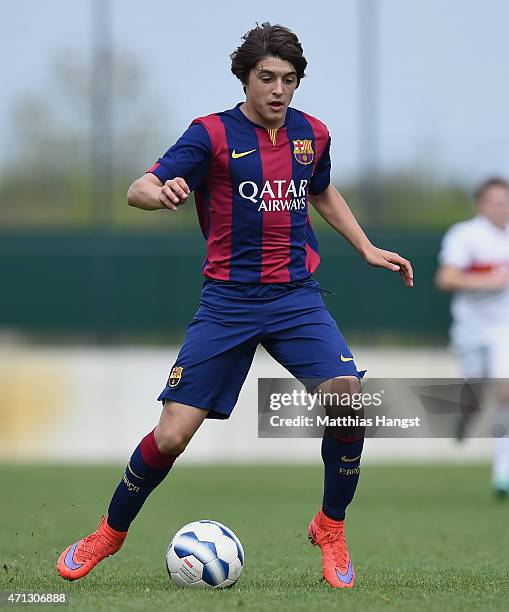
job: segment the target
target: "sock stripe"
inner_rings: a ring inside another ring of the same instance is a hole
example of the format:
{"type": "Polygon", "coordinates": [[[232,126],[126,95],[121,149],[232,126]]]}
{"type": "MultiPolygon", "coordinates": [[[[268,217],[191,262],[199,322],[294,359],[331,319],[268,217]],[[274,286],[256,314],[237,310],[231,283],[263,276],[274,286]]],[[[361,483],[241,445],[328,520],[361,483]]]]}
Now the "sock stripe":
{"type": "Polygon", "coordinates": [[[126,532],[152,491],[165,479],[177,457],[165,455],[159,451],[156,444],[153,431],[140,442],[134,451],[127,465],[123,476],[111,500],[108,510],[108,526],[117,531],[126,532]]]}
{"type": "Polygon", "coordinates": [[[144,462],[153,469],[164,469],[170,467],[174,462],[178,455],[166,455],[160,452],[155,441],[154,431],[152,431],[144,437],[140,444],[140,449],[144,462]]]}

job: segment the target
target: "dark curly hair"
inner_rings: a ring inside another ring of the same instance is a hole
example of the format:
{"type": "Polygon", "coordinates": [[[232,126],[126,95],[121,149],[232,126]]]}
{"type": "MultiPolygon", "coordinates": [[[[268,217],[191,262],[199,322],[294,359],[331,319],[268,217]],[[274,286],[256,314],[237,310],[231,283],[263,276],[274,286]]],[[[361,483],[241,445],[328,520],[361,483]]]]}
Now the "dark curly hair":
{"type": "Polygon", "coordinates": [[[251,69],[263,58],[269,56],[277,57],[292,64],[297,74],[297,86],[305,75],[307,61],[303,55],[303,50],[298,38],[291,30],[280,25],[272,25],[267,21],[247,32],[242,38],[243,42],[230,56],[232,61],[231,66],[232,73],[241,81],[245,89],[251,69]]]}

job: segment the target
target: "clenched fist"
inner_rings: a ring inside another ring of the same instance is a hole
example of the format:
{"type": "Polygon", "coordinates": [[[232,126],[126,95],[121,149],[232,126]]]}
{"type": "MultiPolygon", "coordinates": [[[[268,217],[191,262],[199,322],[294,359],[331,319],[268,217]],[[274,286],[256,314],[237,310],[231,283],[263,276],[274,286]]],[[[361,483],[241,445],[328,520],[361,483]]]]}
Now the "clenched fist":
{"type": "Polygon", "coordinates": [[[164,185],[160,189],[159,200],[164,207],[173,211],[177,210],[178,206],[186,202],[190,194],[190,190],[185,180],[179,176],[171,180],[167,180],[164,185]]]}

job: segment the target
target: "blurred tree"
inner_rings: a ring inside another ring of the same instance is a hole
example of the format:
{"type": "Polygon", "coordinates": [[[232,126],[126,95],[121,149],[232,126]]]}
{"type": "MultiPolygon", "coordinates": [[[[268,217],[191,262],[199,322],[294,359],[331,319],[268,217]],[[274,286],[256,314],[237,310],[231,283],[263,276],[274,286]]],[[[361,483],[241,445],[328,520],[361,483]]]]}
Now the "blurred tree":
{"type": "MultiPolygon", "coordinates": [[[[56,227],[85,227],[93,224],[93,213],[91,181],[92,114],[91,109],[92,87],[90,65],[72,51],[59,53],[51,64],[50,74],[44,89],[24,93],[13,106],[11,118],[14,145],[0,179],[0,224],[3,228],[56,227]]],[[[147,84],[143,68],[130,56],[117,53],[113,59],[111,76],[113,183],[112,222],[114,227],[125,226],[161,226],[161,213],[142,214],[126,205],[125,196],[129,184],[147,168],[176,136],[160,126],[157,97],[147,84]]],[[[171,225],[188,224],[194,214],[190,205],[173,220],[171,225]]]]}
{"type": "MultiPolygon", "coordinates": [[[[389,230],[437,231],[442,232],[453,223],[470,217],[473,213],[473,206],[468,189],[458,184],[441,182],[434,176],[418,170],[407,168],[394,173],[386,173],[380,176],[377,184],[379,191],[378,195],[379,209],[376,219],[371,218],[370,211],[362,202],[360,195],[360,186],[354,182],[345,182],[338,188],[349,204],[360,223],[368,229],[389,230]]],[[[312,213],[313,222],[317,229],[324,230],[330,227],[316,213],[312,213]]]]}
{"type": "MultiPolygon", "coordinates": [[[[10,158],[0,177],[0,227],[24,229],[37,228],[88,228],[94,226],[94,211],[98,208],[92,200],[97,191],[91,188],[92,175],[91,152],[93,140],[92,87],[92,69],[90,64],[73,51],[59,53],[52,61],[47,83],[43,89],[26,93],[18,99],[12,110],[11,126],[14,135],[10,158]]],[[[176,138],[183,126],[168,127],[168,121],[161,127],[161,106],[154,91],[150,89],[143,68],[129,55],[117,52],[113,58],[111,71],[112,139],[112,215],[106,215],[114,229],[152,228],[167,231],[189,227],[198,228],[192,199],[175,214],[159,211],[149,213],[128,207],[125,201],[126,189],[176,138]]],[[[343,183],[340,189],[363,225],[369,228],[382,229],[443,230],[451,224],[472,214],[471,202],[463,186],[438,181],[435,173],[410,167],[391,174],[381,174],[377,183],[379,212],[375,221],[361,203],[359,184],[343,183]]],[[[326,230],[329,226],[317,215],[312,213],[317,230],[326,230]]]]}

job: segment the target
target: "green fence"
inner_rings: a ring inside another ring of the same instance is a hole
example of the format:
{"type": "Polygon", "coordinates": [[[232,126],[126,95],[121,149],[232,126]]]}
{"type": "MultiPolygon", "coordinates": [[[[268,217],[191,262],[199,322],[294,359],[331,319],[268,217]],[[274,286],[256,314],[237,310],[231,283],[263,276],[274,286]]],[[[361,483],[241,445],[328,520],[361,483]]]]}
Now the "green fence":
{"type": "MultiPolygon", "coordinates": [[[[205,251],[204,241],[198,233],[180,234],[153,233],[106,233],[0,234],[0,271],[1,275],[0,328],[30,332],[91,334],[95,337],[106,339],[121,335],[153,337],[157,335],[180,337],[197,307],[202,277],[200,271],[205,251]]],[[[327,305],[343,331],[373,339],[382,335],[396,334],[409,337],[445,338],[449,319],[447,297],[437,292],[433,285],[440,236],[435,234],[386,233],[371,236],[373,242],[384,248],[397,251],[411,260],[415,271],[415,289],[407,290],[396,274],[368,267],[347,244],[333,233],[319,235],[322,263],[315,277],[321,285],[335,293],[326,298],[327,305]]]]}

